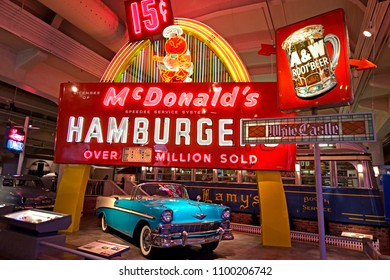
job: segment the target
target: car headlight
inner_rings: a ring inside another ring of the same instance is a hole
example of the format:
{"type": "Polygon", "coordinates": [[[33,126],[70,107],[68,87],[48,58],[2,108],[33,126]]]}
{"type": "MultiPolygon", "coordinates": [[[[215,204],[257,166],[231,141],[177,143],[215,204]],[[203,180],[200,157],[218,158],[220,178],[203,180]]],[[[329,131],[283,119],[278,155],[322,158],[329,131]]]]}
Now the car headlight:
{"type": "Polygon", "coordinates": [[[161,218],[162,222],[166,223],[170,223],[172,221],[173,217],[173,212],[170,210],[166,210],[161,214],[161,218]]]}
{"type": "Polygon", "coordinates": [[[223,218],[221,219],[228,220],[230,217],[231,212],[230,209],[225,209],[222,213],[221,217],[223,218]]]}

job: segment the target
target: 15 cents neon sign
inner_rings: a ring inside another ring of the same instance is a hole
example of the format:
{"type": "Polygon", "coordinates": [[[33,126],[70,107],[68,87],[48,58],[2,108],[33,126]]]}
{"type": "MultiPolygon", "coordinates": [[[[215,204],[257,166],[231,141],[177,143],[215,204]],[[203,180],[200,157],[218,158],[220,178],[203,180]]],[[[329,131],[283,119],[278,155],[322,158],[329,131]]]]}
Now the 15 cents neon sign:
{"type": "Polygon", "coordinates": [[[170,1],[168,0],[125,0],[125,6],[127,18],[129,38],[129,41],[132,42],[138,41],[150,37],[161,34],[163,29],[168,26],[173,24],[173,18],[170,1]]]}

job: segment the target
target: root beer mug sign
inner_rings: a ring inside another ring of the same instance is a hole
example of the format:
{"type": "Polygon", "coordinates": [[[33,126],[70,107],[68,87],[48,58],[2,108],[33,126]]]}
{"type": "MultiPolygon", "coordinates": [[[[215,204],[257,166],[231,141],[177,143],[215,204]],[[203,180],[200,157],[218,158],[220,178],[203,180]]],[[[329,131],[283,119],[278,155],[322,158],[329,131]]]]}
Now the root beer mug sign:
{"type": "Polygon", "coordinates": [[[283,42],[282,47],[286,52],[289,63],[296,95],[301,98],[312,98],[320,95],[330,90],[337,84],[337,80],[335,76],[334,71],[337,65],[340,52],[340,42],[337,36],[333,34],[328,34],[324,37],[324,29],[322,25],[310,25],[295,32],[291,35],[283,42]],[[331,60],[326,47],[326,42],[331,42],[334,51],[331,60]]]}
{"type": "Polygon", "coordinates": [[[344,15],[343,10],[339,9],[277,30],[277,47],[279,102],[280,109],[283,111],[295,111],[299,110],[323,107],[330,107],[350,104],[352,97],[350,86],[350,78],[348,49],[347,38],[344,21],[344,15]]]}

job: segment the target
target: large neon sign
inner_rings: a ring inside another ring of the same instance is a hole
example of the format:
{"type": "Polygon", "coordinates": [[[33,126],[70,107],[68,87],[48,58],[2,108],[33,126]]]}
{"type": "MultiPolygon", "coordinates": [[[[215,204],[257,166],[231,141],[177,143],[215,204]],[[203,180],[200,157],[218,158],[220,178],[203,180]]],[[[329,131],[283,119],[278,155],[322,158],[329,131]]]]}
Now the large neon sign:
{"type": "Polygon", "coordinates": [[[59,163],[78,163],[112,165],[122,165],[126,164],[159,166],[223,168],[277,170],[292,170],[295,157],[295,145],[280,145],[276,147],[242,145],[240,119],[253,118],[289,116],[278,111],[276,101],[276,83],[160,83],[136,84],[119,83],[75,84],[69,83],[61,85],[60,108],[57,132],[55,161],[59,163]]]}

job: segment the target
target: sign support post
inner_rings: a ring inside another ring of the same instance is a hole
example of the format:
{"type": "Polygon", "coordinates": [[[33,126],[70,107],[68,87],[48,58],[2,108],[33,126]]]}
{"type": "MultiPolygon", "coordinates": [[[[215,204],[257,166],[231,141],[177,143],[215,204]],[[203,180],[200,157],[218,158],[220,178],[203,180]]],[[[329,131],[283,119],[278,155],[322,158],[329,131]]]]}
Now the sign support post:
{"type": "Polygon", "coordinates": [[[25,118],[25,120],[23,129],[25,134],[24,139],[24,146],[23,151],[20,152],[18,161],[17,170],[17,175],[21,175],[22,171],[22,167],[24,159],[24,151],[26,147],[27,135],[28,132],[29,118],[27,115],[25,118]]]}
{"type": "Polygon", "coordinates": [[[315,167],[316,181],[316,185],[317,207],[317,215],[318,225],[319,239],[320,255],[321,259],[326,259],[326,253],[325,232],[323,204],[322,179],[321,172],[320,157],[319,144],[315,142],[314,147],[315,167]]]}
{"type": "MultiPolygon", "coordinates": [[[[315,174],[316,182],[317,209],[318,232],[319,237],[320,257],[322,260],[326,260],[326,253],[325,232],[323,204],[322,179],[321,168],[319,143],[314,143],[315,174]]],[[[315,107],[313,110],[313,115],[317,115],[317,110],[315,107]]]]}
{"type": "Polygon", "coordinates": [[[285,194],[280,172],[278,171],[256,171],[256,175],[260,200],[260,206],[262,230],[261,237],[263,246],[268,246],[291,247],[291,240],[290,231],[289,216],[285,194]],[[278,212],[274,210],[278,208],[278,212]]]}

